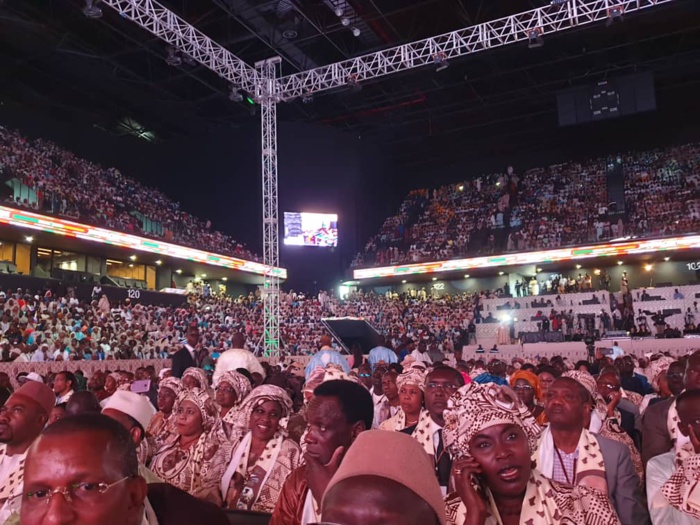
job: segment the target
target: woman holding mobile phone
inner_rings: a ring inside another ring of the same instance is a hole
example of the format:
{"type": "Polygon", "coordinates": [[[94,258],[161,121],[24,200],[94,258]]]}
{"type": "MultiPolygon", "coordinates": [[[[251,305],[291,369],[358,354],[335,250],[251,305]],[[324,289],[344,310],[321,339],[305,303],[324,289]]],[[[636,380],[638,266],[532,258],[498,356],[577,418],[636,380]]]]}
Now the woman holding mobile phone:
{"type": "Polygon", "coordinates": [[[472,383],[461,388],[452,395],[444,414],[445,421],[444,432],[445,445],[453,457],[453,474],[456,490],[446,497],[447,525],[526,525],[531,523],[553,525],[572,523],[583,525],[605,524],[619,525],[619,520],[607,495],[593,488],[582,486],[566,487],[547,479],[533,466],[532,457],[541,429],[512,390],[504,386],[472,383]]]}

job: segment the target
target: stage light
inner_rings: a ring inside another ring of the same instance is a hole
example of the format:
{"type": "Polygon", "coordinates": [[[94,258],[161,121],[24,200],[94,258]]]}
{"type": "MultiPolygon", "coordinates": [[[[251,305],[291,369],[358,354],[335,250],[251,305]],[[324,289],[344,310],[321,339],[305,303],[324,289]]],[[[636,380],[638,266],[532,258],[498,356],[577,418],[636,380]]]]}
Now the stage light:
{"type": "Polygon", "coordinates": [[[178,274],[182,274],[182,270],[181,269],[177,269],[176,272],[178,274]]]}
{"type": "Polygon", "coordinates": [[[160,260],[157,260],[156,259],[155,264],[160,266],[161,264],[162,266],[162,260],[158,259],[160,260]]]}
{"type": "Polygon", "coordinates": [[[208,276],[206,274],[202,274],[201,277],[201,278],[205,278],[208,276]]]}
{"type": "Polygon", "coordinates": [[[646,264],[644,267],[644,269],[648,272],[652,270],[653,269],[653,265],[651,264],[646,264]]]}
{"type": "Polygon", "coordinates": [[[131,255],[129,258],[131,261],[135,261],[137,258],[138,257],[134,254],[135,255],[131,255]]]}
{"type": "Polygon", "coordinates": [[[617,265],[619,266],[623,264],[623,262],[621,261],[617,261],[617,265]]]}
{"type": "Polygon", "coordinates": [[[33,236],[26,236],[25,238],[26,242],[30,242],[29,243],[33,242],[34,238],[33,236]]]}
{"type": "Polygon", "coordinates": [[[133,268],[134,266],[133,262],[132,264],[131,262],[128,266],[129,268],[133,268]]]}
{"type": "Polygon", "coordinates": [[[432,280],[433,281],[437,281],[437,277],[433,277],[432,280]]]}
{"type": "Polygon", "coordinates": [[[599,269],[595,269],[594,272],[595,275],[599,275],[601,274],[601,270],[599,269]]]}
{"type": "Polygon", "coordinates": [[[311,93],[306,93],[302,95],[302,102],[305,104],[309,104],[313,103],[313,94],[311,93]]]}
{"type": "Polygon", "coordinates": [[[361,85],[358,81],[357,75],[351,74],[353,75],[349,75],[347,79],[347,83],[351,88],[353,92],[358,92],[362,90],[362,86],[361,85]]]}
{"type": "Polygon", "coordinates": [[[619,6],[612,7],[608,9],[608,14],[606,23],[606,27],[610,27],[614,23],[617,21],[623,21],[623,13],[624,11],[622,5],[617,5],[619,6]]]}
{"type": "Polygon", "coordinates": [[[542,271],[542,269],[540,268],[536,268],[536,272],[538,272],[538,273],[542,271]]]}
{"type": "Polygon", "coordinates": [[[227,281],[227,277],[223,277],[222,280],[223,281],[227,281]]]}
{"type": "Polygon", "coordinates": [[[528,31],[528,48],[531,49],[542,47],[544,44],[542,36],[542,31],[539,27],[528,31]]]}
{"type": "Polygon", "coordinates": [[[499,276],[501,276],[505,274],[503,273],[505,272],[501,271],[499,272],[499,276]]]}
{"type": "Polygon", "coordinates": [[[350,19],[346,17],[343,17],[341,20],[341,24],[345,27],[349,26],[350,24],[350,19]]]}
{"type": "Polygon", "coordinates": [[[334,10],[335,15],[339,17],[341,17],[343,14],[343,9],[340,7],[336,7],[334,10]]]}
{"type": "Polygon", "coordinates": [[[469,274],[465,274],[464,277],[466,279],[470,278],[470,275],[469,274]]]}
{"type": "Polygon", "coordinates": [[[255,105],[255,100],[249,96],[245,98],[246,102],[250,105],[255,105]]]}
{"type": "Polygon", "coordinates": [[[178,49],[173,46],[167,46],[167,55],[165,61],[168,65],[175,67],[182,65],[182,60],[178,53],[178,49]]]}
{"type": "Polygon", "coordinates": [[[93,4],[95,4],[94,0],[85,0],[85,6],[82,11],[85,16],[92,19],[97,19],[102,18],[103,14],[102,10],[98,7],[93,4]]]}
{"type": "Polygon", "coordinates": [[[231,88],[229,95],[229,99],[233,102],[242,102],[244,98],[242,92],[241,94],[238,87],[232,85],[231,88]]]}
{"type": "Polygon", "coordinates": [[[576,267],[576,269],[581,269],[582,266],[579,264],[577,264],[576,267]]]}
{"type": "Polygon", "coordinates": [[[359,28],[355,27],[354,26],[351,30],[352,34],[356,37],[358,37],[361,35],[361,31],[359,28]]]}
{"type": "Polygon", "coordinates": [[[664,257],[664,261],[668,262],[669,260],[670,262],[670,257],[664,257]]]}
{"type": "Polygon", "coordinates": [[[459,191],[463,191],[464,189],[464,185],[459,185],[458,188],[459,191]]]}
{"type": "Polygon", "coordinates": [[[436,68],[436,72],[443,71],[449,67],[449,63],[444,53],[438,53],[433,56],[434,63],[437,67],[436,68]]]}
{"type": "Polygon", "coordinates": [[[401,284],[405,284],[408,282],[405,280],[400,281],[403,283],[401,284]]]}

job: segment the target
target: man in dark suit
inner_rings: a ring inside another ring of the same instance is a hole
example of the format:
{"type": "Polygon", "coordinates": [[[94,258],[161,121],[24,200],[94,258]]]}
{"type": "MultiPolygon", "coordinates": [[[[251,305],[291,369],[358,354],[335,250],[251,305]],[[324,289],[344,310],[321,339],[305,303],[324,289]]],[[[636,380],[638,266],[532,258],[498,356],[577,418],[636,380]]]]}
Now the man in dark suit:
{"type": "Polygon", "coordinates": [[[669,367],[666,374],[669,389],[673,395],[665,400],[649,405],[644,414],[642,421],[642,446],[641,453],[643,462],[645,466],[651,458],[670,451],[673,447],[668,427],[668,418],[669,410],[674,400],[684,390],[684,382],[685,368],[683,362],[675,361],[669,367]]]}
{"type": "MultiPolygon", "coordinates": [[[[548,390],[545,403],[545,411],[550,425],[540,439],[539,449],[535,452],[538,468],[546,477],[565,484],[572,484],[576,478],[577,468],[586,468],[578,464],[578,456],[584,452],[579,450],[582,434],[589,431],[584,429],[584,424],[589,424],[593,406],[591,394],[583,384],[569,377],[562,377],[555,380],[548,390]]],[[[597,440],[603,459],[603,465],[609,497],[623,525],[647,525],[651,523],[646,506],[642,502],[642,494],[640,488],[640,480],[634,469],[628,447],[623,444],[595,434],[590,434],[597,440]]]]}
{"type": "Polygon", "coordinates": [[[184,372],[188,368],[198,366],[198,359],[196,347],[199,341],[200,335],[197,324],[191,324],[188,329],[186,336],[186,344],[172,356],[172,376],[181,378],[184,372]]]}
{"type": "MultiPolygon", "coordinates": [[[[437,366],[426,376],[424,396],[426,408],[430,414],[431,420],[430,434],[433,440],[435,472],[442,490],[446,493],[449,482],[452,463],[448,453],[444,450],[443,435],[444,418],[443,413],[447,406],[447,401],[458,388],[464,385],[464,379],[456,369],[446,366],[437,366]]],[[[411,435],[415,429],[415,425],[404,429],[401,432],[411,435]]]]}

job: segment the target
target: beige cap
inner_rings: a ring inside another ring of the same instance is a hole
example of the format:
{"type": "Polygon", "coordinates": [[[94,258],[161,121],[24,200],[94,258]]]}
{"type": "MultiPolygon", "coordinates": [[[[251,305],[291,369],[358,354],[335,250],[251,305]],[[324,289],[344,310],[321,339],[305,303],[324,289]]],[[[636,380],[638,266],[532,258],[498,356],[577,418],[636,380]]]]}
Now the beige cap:
{"type": "Polygon", "coordinates": [[[445,525],[446,521],[445,505],[432,460],[425,452],[417,440],[408,435],[399,432],[380,430],[369,430],[359,434],[355,441],[348,450],[338,470],[329,483],[326,489],[325,495],[340,481],[360,476],[375,476],[392,480],[411,490],[434,510],[439,519],[440,524],[445,525]],[[407,461],[410,461],[410,468],[407,468],[407,461]]]}
{"type": "Polygon", "coordinates": [[[117,390],[114,394],[107,399],[102,410],[111,409],[125,413],[134,419],[141,425],[144,430],[147,429],[153,416],[157,411],[146,397],[133,392],[121,390],[117,390]]]}

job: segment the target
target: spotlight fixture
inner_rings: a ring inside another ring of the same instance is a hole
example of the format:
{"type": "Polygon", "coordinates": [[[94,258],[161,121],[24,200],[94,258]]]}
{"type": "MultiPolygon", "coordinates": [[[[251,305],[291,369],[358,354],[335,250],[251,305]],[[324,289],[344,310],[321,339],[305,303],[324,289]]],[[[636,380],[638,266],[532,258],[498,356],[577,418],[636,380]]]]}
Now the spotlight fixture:
{"type": "Polygon", "coordinates": [[[178,53],[178,49],[173,46],[167,46],[167,55],[165,60],[168,65],[175,67],[182,65],[182,60],[178,53]]]}
{"type": "Polygon", "coordinates": [[[670,257],[666,256],[668,257],[664,257],[664,261],[666,262],[670,261],[670,257]]]}
{"type": "Polygon", "coordinates": [[[157,260],[156,259],[155,264],[160,266],[161,264],[162,266],[162,260],[158,259],[160,260],[157,260]]]}
{"type": "Polygon", "coordinates": [[[437,277],[433,277],[432,280],[433,281],[437,281],[437,277]]]}
{"type": "Polygon", "coordinates": [[[303,94],[301,98],[303,104],[309,104],[313,103],[314,99],[313,96],[314,95],[310,92],[303,94]]]}
{"type": "Polygon", "coordinates": [[[344,13],[342,8],[340,7],[335,7],[334,12],[337,17],[341,17],[343,14],[344,13]]]}
{"type": "Polygon", "coordinates": [[[599,269],[595,269],[594,272],[595,275],[599,275],[601,274],[601,270],[599,269]]]}
{"type": "Polygon", "coordinates": [[[542,32],[541,28],[534,28],[536,29],[529,30],[527,34],[528,36],[528,48],[533,49],[543,47],[544,43],[542,36],[542,32]]]}
{"type": "Polygon", "coordinates": [[[579,264],[577,264],[576,267],[576,269],[581,269],[582,266],[579,264]]]}
{"type": "Polygon", "coordinates": [[[133,268],[134,266],[133,262],[132,264],[131,262],[128,266],[129,268],[133,268]]]}
{"type": "Polygon", "coordinates": [[[623,262],[621,261],[617,261],[617,265],[619,266],[623,264],[623,262]]]}
{"type": "Polygon", "coordinates": [[[607,14],[606,27],[610,27],[614,23],[617,21],[623,21],[623,16],[624,10],[622,5],[620,5],[609,8],[607,14]]]}
{"type": "Polygon", "coordinates": [[[403,283],[401,284],[405,284],[408,282],[405,280],[400,281],[403,283]]]}
{"type": "Polygon", "coordinates": [[[436,72],[443,71],[449,67],[449,63],[446,57],[445,53],[436,53],[433,57],[433,61],[436,66],[436,72]]]}
{"type": "Polygon", "coordinates": [[[222,277],[222,281],[226,282],[227,281],[227,277],[222,277]]]}
{"type": "Polygon", "coordinates": [[[344,27],[348,27],[350,24],[350,19],[346,17],[344,17],[341,19],[341,23],[344,27]]]}
{"type": "Polygon", "coordinates": [[[463,191],[464,189],[464,185],[462,184],[460,184],[457,189],[460,191],[463,191]]]}
{"type": "Polygon", "coordinates": [[[351,74],[353,75],[349,75],[347,79],[347,83],[351,88],[353,92],[358,92],[362,90],[362,86],[361,85],[358,81],[357,75],[351,74]]]}
{"type": "Polygon", "coordinates": [[[352,34],[356,37],[358,37],[361,35],[361,31],[359,28],[355,27],[354,26],[351,30],[352,34]]]}
{"type": "Polygon", "coordinates": [[[177,269],[176,272],[178,274],[182,274],[182,270],[181,269],[177,269]]]}
{"type": "Polygon", "coordinates": [[[469,274],[465,274],[464,277],[466,279],[470,278],[470,275],[469,274]]]}
{"type": "Polygon", "coordinates": [[[644,267],[644,269],[648,272],[652,270],[653,269],[653,265],[651,264],[646,264],[644,267]]]}
{"type": "Polygon", "coordinates": [[[285,39],[290,40],[297,38],[298,34],[297,30],[291,29],[287,29],[283,31],[282,35],[285,39]]]}
{"type": "Polygon", "coordinates": [[[131,261],[135,261],[137,258],[138,257],[134,254],[129,257],[129,258],[131,261]]]}
{"type": "Polygon", "coordinates": [[[202,278],[206,278],[208,276],[206,274],[202,274],[201,276],[202,278]]]}
{"type": "Polygon", "coordinates": [[[505,272],[501,271],[497,274],[500,276],[504,275],[504,273],[505,272]]]}
{"type": "Polygon", "coordinates": [[[229,99],[233,102],[241,102],[245,99],[243,95],[240,91],[238,87],[232,85],[231,88],[229,95],[229,99]]]}
{"type": "Polygon", "coordinates": [[[102,17],[103,13],[101,9],[95,5],[98,2],[94,0],[85,0],[85,6],[82,11],[84,15],[88,18],[94,19],[98,19],[102,17]]]}
{"type": "Polygon", "coordinates": [[[542,269],[540,268],[536,268],[536,272],[542,272],[542,269]]]}
{"type": "Polygon", "coordinates": [[[26,236],[25,238],[26,242],[30,243],[33,242],[34,238],[33,236],[26,236]]]}

